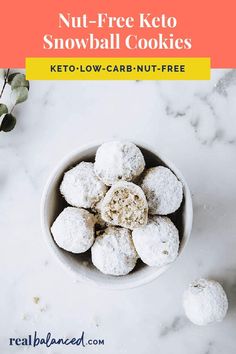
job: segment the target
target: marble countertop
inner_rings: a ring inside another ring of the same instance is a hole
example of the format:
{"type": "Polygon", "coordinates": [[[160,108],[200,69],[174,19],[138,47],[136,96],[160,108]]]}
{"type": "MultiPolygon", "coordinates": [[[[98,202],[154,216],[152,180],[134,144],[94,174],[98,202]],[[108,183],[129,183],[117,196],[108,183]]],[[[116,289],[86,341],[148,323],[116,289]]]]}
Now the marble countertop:
{"type": "Polygon", "coordinates": [[[236,350],[235,328],[236,324],[236,196],[236,70],[213,70],[211,81],[167,82],[125,82],[54,82],[50,81],[32,82],[28,101],[17,107],[17,125],[11,133],[0,133],[0,235],[1,239],[0,352],[5,354],[22,352],[59,354],[64,353],[80,353],[151,354],[234,354],[236,350]],[[62,157],[79,146],[97,140],[107,140],[113,138],[124,138],[146,142],[174,162],[186,178],[192,192],[194,207],[194,222],[191,238],[183,254],[169,270],[158,279],[143,287],[120,291],[104,290],[77,282],[63,269],[48,248],[41,232],[39,206],[43,188],[50,172],[62,157]],[[222,282],[229,297],[229,313],[222,323],[205,327],[194,326],[185,318],[181,304],[182,294],[189,282],[200,277],[209,277],[222,282]],[[55,337],[78,336],[83,329],[88,337],[105,339],[105,345],[83,348],[56,346],[50,348],[12,347],[8,345],[10,337],[23,337],[36,331],[42,336],[51,331],[55,337]]]}

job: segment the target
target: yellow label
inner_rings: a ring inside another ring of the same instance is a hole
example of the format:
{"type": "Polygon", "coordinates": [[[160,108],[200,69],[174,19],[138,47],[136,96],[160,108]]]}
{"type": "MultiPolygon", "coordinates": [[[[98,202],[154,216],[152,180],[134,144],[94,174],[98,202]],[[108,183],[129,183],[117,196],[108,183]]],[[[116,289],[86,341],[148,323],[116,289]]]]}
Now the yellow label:
{"type": "Polygon", "coordinates": [[[29,80],[210,80],[210,58],[26,58],[26,78],[29,80]]]}

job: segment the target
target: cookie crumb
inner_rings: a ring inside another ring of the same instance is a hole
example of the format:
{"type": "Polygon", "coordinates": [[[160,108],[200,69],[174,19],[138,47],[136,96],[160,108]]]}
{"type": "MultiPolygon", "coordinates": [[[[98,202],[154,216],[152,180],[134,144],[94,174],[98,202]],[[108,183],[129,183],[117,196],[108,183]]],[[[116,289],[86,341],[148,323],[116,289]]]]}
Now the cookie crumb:
{"type": "Polygon", "coordinates": [[[24,320],[24,321],[29,319],[29,315],[25,313],[23,314],[22,315],[22,320],[24,320]]]}
{"type": "Polygon", "coordinates": [[[40,297],[36,296],[33,297],[33,301],[35,304],[39,304],[40,300],[40,297]]]}
{"type": "Polygon", "coordinates": [[[48,307],[49,306],[45,305],[40,308],[40,312],[46,312],[48,308],[48,307]]]}

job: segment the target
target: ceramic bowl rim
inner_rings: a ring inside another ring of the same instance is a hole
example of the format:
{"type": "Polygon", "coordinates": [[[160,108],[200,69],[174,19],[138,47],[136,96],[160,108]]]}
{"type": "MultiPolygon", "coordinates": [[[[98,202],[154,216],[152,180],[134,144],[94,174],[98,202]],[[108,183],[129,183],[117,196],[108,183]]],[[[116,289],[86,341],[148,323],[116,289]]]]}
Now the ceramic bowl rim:
{"type": "Polygon", "coordinates": [[[184,229],[185,231],[181,243],[177,260],[161,268],[153,267],[153,272],[140,279],[131,279],[121,283],[111,284],[108,282],[95,281],[80,273],[71,267],[65,260],[65,258],[59,253],[63,251],[55,245],[47,222],[46,207],[47,201],[53,184],[61,171],[71,160],[84,151],[95,148],[105,142],[103,141],[96,141],[79,147],[70,152],[63,158],[60,161],[52,171],[49,176],[45,185],[42,195],[40,207],[40,212],[41,226],[44,236],[44,238],[50,250],[63,266],[72,273],[77,280],[93,284],[103,288],[113,289],[113,290],[134,288],[148,283],[156,279],[168,269],[173,266],[182,254],[189,240],[191,233],[193,217],[193,211],[191,194],[187,183],[182,174],[174,164],[166,158],[163,154],[158,152],[147,144],[136,140],[133,143],[154,155],[161,160],[173,171],[184,186],[184,196],[188,203],[188,207],[187,211],[188,217],[184,229]],[[54,250],[57,249],[57,252],[54,250]]]}

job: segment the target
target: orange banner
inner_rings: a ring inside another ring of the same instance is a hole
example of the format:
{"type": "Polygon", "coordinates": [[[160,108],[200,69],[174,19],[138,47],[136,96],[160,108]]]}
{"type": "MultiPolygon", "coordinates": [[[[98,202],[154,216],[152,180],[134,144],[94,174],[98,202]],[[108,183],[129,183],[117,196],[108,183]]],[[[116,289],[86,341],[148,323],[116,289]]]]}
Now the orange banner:
{"type": "Polygon", "coordinates": [[[83,1],[73,0],[42,0],[38,2],[30,0],[14,1],[14,3],[5,0],[1,5],[1,17],[0,26],[1,46],[0,67],[25,67],[25,57],[124,57],[185,57],[210,57],[212,68],[221,68],[236,67],[236,52],[233,47],[235,40],[235,0],[211,1],[200,0],[196,1],[182,0],[171,1],[165,0],[108,1],[92,0],[83,1]]]}

